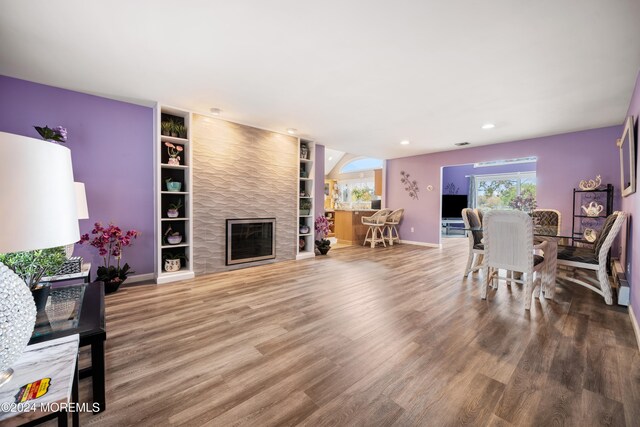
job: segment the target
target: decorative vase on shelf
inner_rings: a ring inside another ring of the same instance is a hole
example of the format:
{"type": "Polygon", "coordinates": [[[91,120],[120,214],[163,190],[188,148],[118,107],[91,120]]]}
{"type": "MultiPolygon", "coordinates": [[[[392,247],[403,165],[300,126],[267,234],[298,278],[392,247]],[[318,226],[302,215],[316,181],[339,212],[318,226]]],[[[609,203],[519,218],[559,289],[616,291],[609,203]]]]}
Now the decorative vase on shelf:
{"type": "Polygon", "coordinates": [[[182,183],[180,182],[168,181],[166,182],[167,190],[170,192],[180,192],[181,190],[182,183]]]}
{"type": "Polygon", "coordinates": [[[308,159],[308,149],[307,145],[303,144],[300,149],[300,158],[305,160],[308,159]]]}
{"type": "Polygon", "coordinates": [[[304,250],[305,246],[306,246],[306,242],[304,238],[300,238],[299,241],[299,246],[300,250],[304,250]]]}
{"type": "Polygon", "coordinates": [[[179,271],[181,268],[181,263],[180,259],[166,259],[165,261],[164,268],[166,272],[172,272],[179,271]]]}
{"type": "Polygon", "coordinates": [[[183,236],[181,235],[170,235],[172,236],[168,236],[167,239],[168,243],[172,245],[180,244],[182,241],[183,236]]]}
{"type": "Polygon", "coordinates": [[[305,225],[301,225],[299,229],[300,234],[308,234],[310,230],[309,226],[305,225]]]}
{"type": "Polygon", "coordinates": [[[177,166],[180,165],[180,162],[178,158],[174,157],[170,157],[168,160],[168,165],[173,165],[177,166]]]}
{"type": "Polygon", "coordinates": [[[177,209],[168,209],[167,212],[167,216],[170,218],[177,218],[179,215],[179,210],[177,209]]]}

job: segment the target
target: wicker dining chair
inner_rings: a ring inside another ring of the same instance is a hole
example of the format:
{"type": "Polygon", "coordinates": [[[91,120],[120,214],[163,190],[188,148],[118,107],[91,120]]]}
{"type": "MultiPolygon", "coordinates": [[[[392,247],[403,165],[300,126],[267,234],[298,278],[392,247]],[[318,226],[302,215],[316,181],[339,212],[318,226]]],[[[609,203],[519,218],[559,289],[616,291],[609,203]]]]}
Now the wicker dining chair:
{"type": "Polygon", "coordinates": [[[561,215],[560,211],[553,209],[533,209],[531,216],[534,222],[534,226],[539,227],[543,227],[549,229],[554,228],[556,231],[555,235],[560,235],[561,227],[561,215]]]}
{"type": "Polygon", "coordinates": [[[604,297],[606,304],[612,305],[613,301],[612,290],[607,271],[608,255],[612,245],[628,215],[626,212],[616,211],[607,217],[602,229],[593,244],[593,248],[588,247],[558,246],[557,265],[587,270],[595,271],[600,287],[599,288],[581,279],[575,277],[568,272],[558,276],[589,289],[604,297]]]}
{"type": "MultiPolygon", "coordinates": [[[[467,263],[463,277],[467,277],[469,274],[482,268],[482,263],[484,254],[483,233],[482,231],[467,231],[467,235],[469,243],[469,250],[467,263]]],[[[465,228],[465,229],[481,227],[481,222],[474,209],[466,208],[462,210],[462,216],[465,228]]]]}
{"type": "MultiPolygon", "coordinates": [[[[481,298],[486,300],[489,285],[495,280],[506,280],[509,285],[511,282],[524,283],[523,305],[526,310],[530,309],[534,290],[540,283],[543,275],[546,281],[549,276],[548,271],[548,264],[543,256],[534,254],[533,227],[533,222],[527,213],[519,211],[493,210],[486,213],[483,219],[484,241],[485,252],[484,257],[485,283],[481,288],[481,298]],[[524,279],[501,277],[499,273],[500,268],[509,272],[519,272],[524,273],[524,279]]],[[[535,248],[544,252],[548,245],[548,242],[544,242],[535,248]]]]}
{"type": "Polygon", "coordinates": [[[388,243],[392,246],[396,242],[400,243],[399,233],[397,227],[402,219],[404,213],[404,209],[400,208],[390,213],[387,217],[385,224],[384,234],[386,235],[386,239],[388,243]]]}
{"type": "Polygon", "coordinates": [[[363,225],[367,225],[369,227],[363,243],[364,247],[369,241],[373,249],[378,243],[382,243],[386,247],[385,239],[383,232],[387,218],[391,211],[390,209],[383,209],[376,212],[371,217],[361,217],[361,221],[363,225]]]}

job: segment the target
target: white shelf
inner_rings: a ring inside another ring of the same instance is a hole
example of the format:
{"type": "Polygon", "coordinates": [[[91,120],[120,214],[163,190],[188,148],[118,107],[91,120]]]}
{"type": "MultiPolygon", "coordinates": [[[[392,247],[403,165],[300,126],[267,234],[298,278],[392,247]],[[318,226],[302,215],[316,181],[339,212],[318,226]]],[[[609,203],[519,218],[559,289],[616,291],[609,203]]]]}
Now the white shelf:
{"type": "Polygon", "coordinates": [[[313,215],[311,214],[307,215],[299,215],[299,218],[304,218],[313,217],[313,215]]]}
{"type": "Polygon", "coordinates": [[[300,177],[299,179],[302,181],[311,181],[314,179],[312,178],[304,178],[300,177]]]}
{"type": "Polygon", "coordinates": [[[307,234],[298,234],[299,237],[311,236],[313,234],[309,233],[305,233],[307,234]]]}
{"type": "MultiPolygon", "coordinates": [[[[183,145],[187,145],[189,143],[189,139],[174,137],[163,135],[161,135],[161,141],[164,142],[170,142],[179,144],[183,145]]],[[[171,114],[173,113],[168,113],[171,114]]]]}
{"type": "MultiPolygon", "coordinates": [[[[298,221],[300,225],[305,224],[313,228],[312,222],[315,199],[314,195],[315,191],[314,181],[315,175],[314,163],[315,153],[315,144],[311,141],[303,140],[299,140],[299,154],[303,144],[307,146],[308,158],[299,158],[297,163],[298,171],[298,221]],[[311,201],[311,207],[310,214],[304,215],[300,215],[300,203],[304,201],[311,201]],[[300,177],[303,172],[308,177],[300,177]],[[301,192],[308,195],[300,196],[301,192]]],[[[313,232],[307,233],[299,233],[295,243],[297,252],[296,259],[310,258],[315,256],[313,237],[313,232]],[[303,238],[306,243],[306,249],[300,250],[299,246],[299,240],[303,238]]]]}
{"type": "Polygon", "coordinates": [[[155,227],[154,239],[155,257],[155,275],[156,283],[161,284],[194,278],[193,265],[194,253],[191,239],[187,239],[179,244],[171,245],[163,239],[165,229],[170,225],[180,227],[182,234],[189,237],[193,236],[193,203],[192,196],[193,171],[191,135],[192,113],[188,110],[157,104],[155,108],[154,179],[155,227]],[[161,125],[164,114],[176,116],[179,121],[184,120],[184,125],[187,130],[187,138],[173,137],[161,134],[161,125]],[[165,272],[162,254],[168,250],[175,250],[180,254],[184,253],[189,259],[184,264],[183,268],[176,272],[165,272]],[[183,165],[171,165],[166,163],[166,141],[181,146],[185,149],[180,154],[183,165]],[[167,196],[174,196],[182,199],[184,206],[181,210],[182,217],[172,218],[166,217],[166,207],[163,203],[172,199],[167,196]],[[177,174],[173,171],[181,171],[182,191],[167,191],[165,178],[177,174]]]}
{"type": "Polygon", "coordinates": [[[179,243],[181,244],[177,244],[171,245],[173,244],[162,245],[161,248],[162,249],[176,248],[187,247],[191,245],[188,243],[179,243]]]}
{"type": "Polygon", "coordinates": [[[308,159],[304,159],[300,158],[299,161],[303,163],[313,163],[313,160],[308,159]]]}
{"type": "Polygon", "coordinates": [[[167,169],[177,169],[184,170],[189,168],[189,166],[185,165],[171,165],[162,163],[161,166],[162,168],[167,169]]]}
{"type": "Polygon", "coordinates": [[[299,198],[311,199],[314,197],[310,196],[299,196],[299,198]]]}

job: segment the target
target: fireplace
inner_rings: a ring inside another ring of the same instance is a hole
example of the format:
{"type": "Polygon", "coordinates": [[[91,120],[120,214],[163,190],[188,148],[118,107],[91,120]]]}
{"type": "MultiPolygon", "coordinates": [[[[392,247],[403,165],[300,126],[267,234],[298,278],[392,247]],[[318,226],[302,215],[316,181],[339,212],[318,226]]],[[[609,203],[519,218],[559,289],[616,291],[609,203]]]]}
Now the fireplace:
{"type": "Polygon", "coordinates": [[[251,219],[226,219],[226,265],[233,265],[271,259],[275,259],[275,232],[276,218],[255,218],[251,219]]]}

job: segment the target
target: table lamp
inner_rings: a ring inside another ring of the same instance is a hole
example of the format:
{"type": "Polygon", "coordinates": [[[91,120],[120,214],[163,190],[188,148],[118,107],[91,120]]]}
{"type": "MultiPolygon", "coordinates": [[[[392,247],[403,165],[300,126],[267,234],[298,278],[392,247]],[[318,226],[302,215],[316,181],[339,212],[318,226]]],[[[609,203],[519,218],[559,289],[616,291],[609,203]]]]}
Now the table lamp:
{"type": "MultiPolygon", "coordinates": [[[[3,202],[0,206],[0,253],[27,251],[62,246],[79,240],[79,233],[70,149],[54,143],[8,133],[0,132],[0,180],[3,184],[3,202]]],[[[0,386],[9,380],[12,374],[11,365],[20,357],[32,335],[36,316],[35,303],[29,289],[22,279],[0,262],[0,386]]]]}
{"type": "MultiPolygon", "coordinates": [[[[78,182],[74,182],[75,193],[76,199],[77,219],[89,219],[89,215],[87,203],[85,187],[84,183],[78,182]]],[[[75,242],[65,246],[65,252],[67,259],[71,258],[73,254],[75,247],[75,242]]]]}

